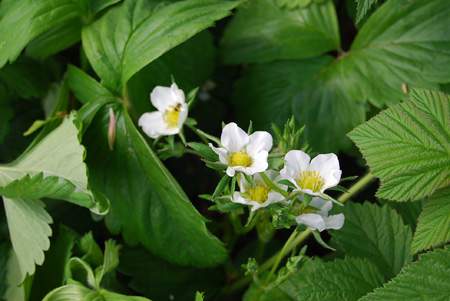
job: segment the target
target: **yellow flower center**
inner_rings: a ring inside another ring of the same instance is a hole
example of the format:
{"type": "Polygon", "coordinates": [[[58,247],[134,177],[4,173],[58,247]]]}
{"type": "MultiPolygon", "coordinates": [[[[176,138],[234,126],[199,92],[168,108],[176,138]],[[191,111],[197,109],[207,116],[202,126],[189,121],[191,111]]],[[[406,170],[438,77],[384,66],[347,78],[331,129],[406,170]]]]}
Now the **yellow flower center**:
{"type": "Polygon", "coordinates": [[[319,192],[324,185],[324,181],[323,179],[317,171],[302,171],[296,181],[300,188],[304,189],[308,189],[312,191],[313,192],[319,192]]]}
{"type": "Polygon", "coordinates": [[[232,153],[231,154],[229,157],[229,165],[232,166],[240,166],[247,167],[251,166],[252,162],[252,160],[250,156],[245,152],[244,151],[241,151],[232,153]]]}
{"type": "Polygon", "coordinates": [[[164,119],[166,123],[169,128],[173,128],[178,126],[179,116],[181,109],[181,104],[177,104],[176,106],[171,107],[165,111],[164,115],[164,119]]]}
{"type": "Polygon", "coordinates": [[[267,200],[268,196],[269,190],[266,186],[261,185],[257,185],[257,186],[250,188],[245,192],[245,197],[253,201],[255,201],[259,203],[263,203],[267,200]]]}

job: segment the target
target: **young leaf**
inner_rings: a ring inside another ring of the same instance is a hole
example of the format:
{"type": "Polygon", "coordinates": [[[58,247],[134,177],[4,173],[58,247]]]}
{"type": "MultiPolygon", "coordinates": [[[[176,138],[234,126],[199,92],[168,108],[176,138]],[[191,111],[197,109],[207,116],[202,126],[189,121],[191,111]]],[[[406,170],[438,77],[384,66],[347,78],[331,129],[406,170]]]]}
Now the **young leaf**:
{"type": "Polygon", "coordinates": [[[355,300],[369,292],[383,283],[383,277],[379,272],[375,265],[366,260],[357,258],[345,258],[326,263],[316,260],[308,261],[303,267],[280,283],[275,285],[266,292],[263,293],[261,298],[254,300],[267,301],[273,300],[282,301],[298,301],[302,300],[317,301],[355,300]]]}
{"type": "Polygon", "coordinates": [[[117,127],[115,147],[113,151],[109,150],[107,143],[108,108],[104,108],[94,121],[86,135],[86,143],[88,151],[88,161],[93,186],[104,192],[111,200],[111,214],[107,216],[106,221],[108,228],[114,233],[122,232],[127,243],[132,244],[140,243],[155,254],[171,262],[183,265],[210,266],[220,263],[226,258],[226,252],[221,242],[207,231],[203,217],[196,211],[179,185],[149,147],[123,108],[116,108],[117,127]]]}
{"type": "Polygon", "coordinates": [[[349,203],[344,208],[345,222],[343,228],[337,231],[331,231],[332,241],[336,244],[336,248],[349,256],[365,258],[375,264],[384,275],[386,280],[394,276],[400,271],[404,264],[411,260],[410,248],[412,237],[412,232],[410,228],[404,224],[402,218],[392,209],[387,206],[380,207],[366,202],[363,204],[349,203]]]}
{"type": "Polygon", "coordinates": [[[241,63],[260,63],[290,59],[300,59],[317,56],[336,49],[340,48],[340,39],[337,18],[333,2],[328,0],[321,3],[315,3],[303,8],[298,8],[291,10],[286,10],[277,5],[276,0],[252,0],[243,4],[225,32],[222,42],[224,59],[226,63],[236,64],[241,63]]]}
{"type": "Polygon", "coordinates": [[[450,271],[449,267],[450,257],[450,250],[447,248],[425,254],[420,257],[419,261],[410,264],[404,268],[400,274],[382,287],[377,289],[359,300],[364,301],[383,301],[387,300],[394,301],[400,301],[409,300],[413,301],[428,300],[447,300],[450,295],[450,282],[445,280],[450,279],[450,271]]]}
{"type": "Polygon", "coordinates": [[[377,193],[379,197],[391,200],[400,201],[416,200],[430,195],[436,190],[450,184],[450,154],[449,150],[450,130],[450,97],[437,91],[415,90],[411,94],[411,100],[387,109],[366,123],[353,130],[349,135],[359,148],[367,161],[374,175],[381,179],[381,186],[377,193]]]}
{"type": "Polygon", "coordinates": [[[228,15],[230,10],[237,6],[238,2],[212,0],[188,0],[177,2],[161,7],[161,5],[155,7],[155,3],[139,1],[126,1],[121,5],[112,9],[96,22],[83,29],[82,35],[83,47],[91,64],[106,86],[116,92],[121,92],[130,78],[137,72],[169,50],[185,41],[213,24],[213,22],[228,15]],[[181,24],[178,20],[185,20],[181,24]]]}
{"type": "Polygon", "coordinates": [[[420,214],[416,231],[414,235],[412,246],[412,251],[415,253],[450,241],[450,187],[438,191],[431,196],[425,203],[422,213],[420,214]]]}
{"type": "Polygon", "coordinates": [[[16,285],[21,284],[27,275],[32,275],[35,270],[35,264],[41,265],[44,261],[44,251],[48,250],[50,245],[49,237],[51,236],[52,231],[49,225],[52,221],[51,217],[44,208],[44,204],[38,200],[33,200],[13,199],[3,198],[11,242],[18,261],[19,271],[20,276],[16,285]]]}

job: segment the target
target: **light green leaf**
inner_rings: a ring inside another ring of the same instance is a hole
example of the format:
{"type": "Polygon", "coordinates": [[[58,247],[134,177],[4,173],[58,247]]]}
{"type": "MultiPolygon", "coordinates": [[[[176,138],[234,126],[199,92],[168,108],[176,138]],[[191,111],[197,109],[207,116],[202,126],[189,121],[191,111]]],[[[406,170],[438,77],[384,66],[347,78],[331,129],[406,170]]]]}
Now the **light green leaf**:
{"type": "Polygon", "coordinates": [[[92,301],[99,300],[99,294],[96,292],[85,287],[81,285],[73,284],[69,284],[55,289],[47,294],[43,300],[44,301],[65,301],[69,300],[74,301],[92,301]]]}
{"type": "Polygon", "coordinates": [[[64,278],[65,267],[68,262],[72,252],[76,237],[76,233],[64,226],[60,226],[55,240],[51,242],[51,246],[49,250],[46,254],[46,258],[43,265],[41,267],[37,267],[36,272],[33,277],[33,282],[31,287],[29,301],[40,301],[48,292],[57,287],[63,285],[65,279],[64,278]]]}
{"type": "Polygon", "coordinates": [[[78,130],[73,122],[72,118],[66,118],[62,124],[11,164],[0,166],[0,194],[10,198],[29,199],[38,199],[47,197],[65,200],[90,209],[99,214],[104,213],[107,208],[106,200],[101,198],[95,199],[93,194],[88,188],[87,170],[84,161],[84,148],[80,143],[78,139],[78,130]]]}
{"type": "Polygon", "coordinates": [[[240,7],[236,15],[228,26],[222,42],[224,59],[226,63],[256,63],[270,62],[275,60],[300,59],[316,56],[340,48],[340,39],[337,19],[333,1],[323,1],[323,3],[314,3],[305,8],[297,8],[293,10],[286,10],[277,5],[276,0],[252,0],[245,3],[240,7]]]}
{"type": "Polygon", "coordinates": [[[81,250],[84,254],[81,259],[86,262],[90,265],[95,267],[101,265],[103,261],[103,255],[102,251],[99,246],[96,242],[92,234],[92,232],[90,232],[86,234],[80,239],[79,244],[81,250]]]}
{"type": "Polygon", "coordinates": [[[51,217],[44,208],[44,204],[38,200],[34,200],[12,199],[4,198],[4,204],[12,246],[17,257],[20,275],[18,284],[22,283],[26,276],[34,274],[35,268],[35,264],[41,265],[44,261],[44,251],[48,250],[50,245],[49,237],[51,236],[52,231],[49,225],[52,221],[51,217]]]}
{"type": "Polygon", "coordinates": [[[380,207],[366,202],[363,204],[350,203],[345,206],[343,212],[345,216],[345,220],[344,227],[337,231],[331,231],[332,238],[337,249],[343,252],[348,256],[365,258],[375,264],[388,280],[400,271],[404,264],[411,260],[410,248],[412,237],[412,232],[410,228],[404,224],[402,218],[392,209],[387,206],[380,207]]]}
{"type": "Polygon", "coordinates": [[[450,187],[438,191],[431,196],[426,202],[423,210],[419,217],[417,228],[413,238],[412,251],[416,253],[422,250],[430,248],[450,241],[450,187]]]}
{"type": "Polygon", "coordinates": [[[292,105],[295,97],[308,83],[320,69],[331,61],[331,57],[318,57],[320,58],[298,61],[284,61],[250,66],[245,72],[243,76],[237,83],[234,90],[233,100],[237,117],[243,123],[248,120],[252,120],[254,127],[260,129],[264,128],[269,129],[272,122],[281,125],[292,115],[292,105]]]}
{"type": "Polygon", "coordinates": [[[119,263],[119,255],[120,245],[117,245],[115,241],[113,240],[107,240],[105,243],[104,259],[101,267],[95,271],[95,276],[97,285],[100,286],[102,280],[104,275],[115,270],[119,263]]]}
{"type": "Polygon", "coordinates": [[[383,278],[376,267],[367,260],[356,258],[348,258],[344,259],[340,259],[330,262],[323,262],[316,260],[309,261],[298,271],[291,275],[280,284],[276,284],[263,293],[261,299],[254,300],[267,301],[273,300],[280,301],[299,301],[303,300],[314,301],[357,300],[362,296],[379,286],[383,283],[383,278]]]}
{"type": "Polygon", "coordinates": [[[355,0],[357,4],[357,6],[356,11],[357,9],[356,16],[356,22],[358,23],[365,17],[375,4],[377,4],[378,0],[355,0]]]}
{"type": "Polygon", "coordinates": [[[402,301],[406,300],[411,301],[420,301],[424,300],[443,301],[448,300],[450,293],[450,283],[448,280],[450,277],[450,250],[447,248],[425,254],[420,257],[419,261],[411,264],[404,268],[400,274],[382,287],[377,289],[373,292],[362,298],[361,301],[402,301]]]}
{"type": "Polygon", "coordinates": [[[111,200],[111,211],[106,220],[108,228],[114,233],[122,232],[127,244],[135,244],[139,242],[155,254],[171,262],[183,265],[210,266],[218,264],[226,259],[226,252],[220,241],[209,233],[205,225],[204,219],[195,209],[179,185],[149,147],[122,107],[112,106],[117,119],[116,128],[116,138],[114,150],[110,151],[107,144],[108,114],[108,108],[104,109],[96,118],[85,136],[88,153],[88,160],[93,187],[103,191],[111,200]]]}
{"type": "Polygon", "coordinates": [[[381,178],[381,186],[377,193],[379,197],[397,201],[416,200],[431,195],[436,189],[450,185],[450,98],[441,92],[422,90],[416,90],[411,92],[411,99],[384,111],[366,123],[353,130],[349,135],[359,148],[375,176],[381,178]]]}
{"type": "Polygon", "coordinates": [[[204,301],[204,293],[198,292],[196,292],[195,297],[195,301],[204,301]]]}
{"type": "Polygon", "coordinates": [[[70,0],[42,0],[38,1],[30,0],[24,0],[22,1],[3,1],[0,5],[0,68],[4,66],[8,61],[13,62],[29,42],[34,38],[56,26],[63,24],[69,20],[78,16],[78,13],[76,1],[70,0]]]}
{"type": "Polygon", "coordinates": [[[228,15],[230,10],[237,6],[238,2],[211,0],[188,0],[177,2],[164,6],[140,0],[136,1],[127,0],[121,5],[112,9],[96,22],[83,29],[82,35],[83,47],[91,64],[106,86],[116,92],[122,92],[122,89],[133,75],[166,52],[190,38],[213,24],[213,22],[228,15]]]}

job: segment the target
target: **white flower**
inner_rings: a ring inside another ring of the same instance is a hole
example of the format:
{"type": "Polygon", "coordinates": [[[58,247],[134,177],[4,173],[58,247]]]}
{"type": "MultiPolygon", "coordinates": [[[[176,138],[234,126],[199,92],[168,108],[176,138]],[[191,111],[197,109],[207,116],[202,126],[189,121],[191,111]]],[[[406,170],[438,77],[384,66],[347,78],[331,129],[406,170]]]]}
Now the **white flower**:
{"type": "Polygon", "coordinates": [[[335,154],[321,154],[310,160],[309,155],[299,150],[290,150],[285,156],[285,164],[283,168],[280,172],[282,178],[287,179],[295,185],[297,189],[307,194],[317,196],[323,193],[327,189],[336,186],[340,180],[342,172],[340,169],[338,158],[335,154]]]}
{"type": "MultiPolygon", "coordinates": [[[[253,176],[253,183],[248,183],[245,177],[241,177],[239,183],[240,192],[234,192],[232,202],[246,205],[251,206],[251,211],[255,211],[259,209],[267,206],[273,203],[282,201],[285,198],[281,194],[270,189],[264,182],[259,173],[253,176]]],[[[269,170],[264,173],[272,180],[275,181],[278,176],[276,172],[269,170]]],[[[279,188],[287,190],[287,186],[286,189],[284,186],[279,188]]]]}
{"type": "Polygon", "coordinates": [[[235,175],[235,172],[242,172],[248,175],[252,175],[259,172],[265,171],[268,167],[268,153],[272,147],[272,137],[268,132],[262,131],[257,131],[249,135],[234,123],[229,123],[223,128],[221,136],[221,147],[215,147],[211,144],[209,144],[213,151],[219,155],[220,162],[227,165],[228,167],[226,171],[227,175],[231,177],[235,175]]]}
{"type": "Polygon", "coordinates": [[[302,214],[296,217],[296,222],[299,224],[303,224],[307,226],[313,230],[317,230],[321,232],[326,229],[339,229],[343,227],[345,217],[342,213],[335,215],[329,215],[329,211],[331,210],[332,206],[332,201],[326,201],[318,197],[314,197],[311,201],[309,205],[311,209],[318,209],[318,211],[307,213],[302,214]]]}
{"type": "Polygon", "coordinates": [[[169,87],[158,86],[154,88],[150,95],[151,102],[158,111],[144,113],[140,118],[138,122],[139,125],[148,136],[155,139],[161,136],[173,135],[179,133],[188,115],[188,107],[185,101],[185,96],[183,90],[179,89],[177,85],[174,83],[169,87]]]}

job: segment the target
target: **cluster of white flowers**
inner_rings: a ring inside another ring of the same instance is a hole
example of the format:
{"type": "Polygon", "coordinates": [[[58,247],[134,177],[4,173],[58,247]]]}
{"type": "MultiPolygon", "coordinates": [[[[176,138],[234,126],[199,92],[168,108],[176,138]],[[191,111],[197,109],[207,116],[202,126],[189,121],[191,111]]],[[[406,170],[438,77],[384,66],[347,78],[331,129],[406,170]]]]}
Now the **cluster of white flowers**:
{"type": "MultiPolygon", "coordinates": [[[[273,183],[277,183],[281,180],[286,180],[292,183],[293,191],[299,193],[299,197],[305,194],[312,197],[304,211],[296,217],[296,222],[315,230],[322,231],[326,229],[340,229],[344,224],[344,214],[329,215],[332,205],[332,201],[322,199],[320,195],[327,189],[338,185],[341,177],[341,172],[338,159],[335,154],[320,154],[311,160],[310,156],[301,150],[291,150],[284,156],[284,166],[279,173],[273,170],[268,170],[268,157],[273,145],[273,140],[270,133],[263,131],[256,131],[249,135],[233,122],[224,126],[221,134],[220,145],[216,147],[209,143],[210,148],[218,155],[220,162],[226,165],[226,174],[233,178],[238,172],[247,175],[238,178],[239,192],[234,192],[232,196],[233,202],[250,206],[252,211],[266,207],[274,203],[286,202],[286,197],[279,192],[288,191],[288,186],[277,184],[278,192],[264,181],[262,175],[270,179],[273,183]],[[246,178],[251,176],[251,182],[246,178]]],[[[180,133],[188,114],[188,107],[185,101],[184,92],[173,83],[170,87],[156,87],[150,95],[151,101],[157,111],[143,114],[139,120],[139,124],[145,133],[152,138],[180,133]]]]}

